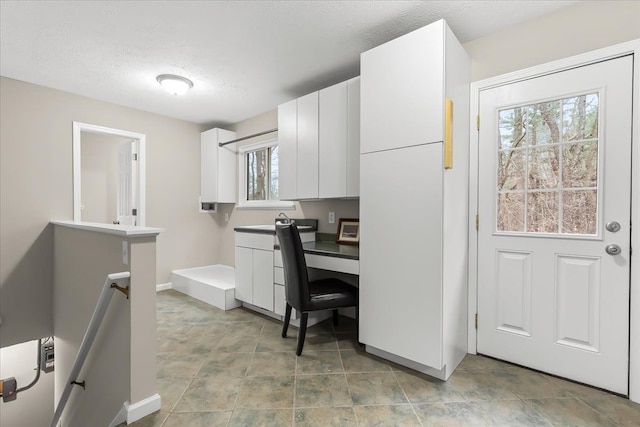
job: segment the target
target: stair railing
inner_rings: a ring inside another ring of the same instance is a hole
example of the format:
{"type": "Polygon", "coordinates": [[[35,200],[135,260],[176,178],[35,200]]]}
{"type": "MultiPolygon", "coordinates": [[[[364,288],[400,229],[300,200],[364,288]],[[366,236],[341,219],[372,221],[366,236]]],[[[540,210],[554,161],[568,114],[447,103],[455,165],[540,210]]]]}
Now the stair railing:
{"type": "Polygon", "coordinates": [[[108,274],[97,303],[79,349],[72,368],[69,377],[56,408],[50,427],[56,427],[57,424],[64,410],[69,398],[74,385],[79,385],[85,388],[85,381],[78,382],[78,376],[88,355],[112,297],[114,290],[120,291],[129,298],[129,294],[130,272],[108,274]],[[128,283],[124,286],[119,286],[124,282],[128,283]]]}

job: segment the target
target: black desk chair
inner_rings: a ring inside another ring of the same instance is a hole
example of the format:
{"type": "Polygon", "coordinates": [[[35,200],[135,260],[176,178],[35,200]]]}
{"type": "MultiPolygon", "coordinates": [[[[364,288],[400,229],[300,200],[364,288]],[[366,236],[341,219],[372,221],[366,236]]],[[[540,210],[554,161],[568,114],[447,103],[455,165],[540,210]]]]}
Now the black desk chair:
{"type": "Polygon", "coordinates": [[[309,282],[307,268],[302,245],[297,227],[292,224],[277,224],[276,231],[280,244],[283,262],[285,283],[286,309],[282,337],[286,337],[291,315],[292,308],[296,309],[301,315],[296,355],[300,356],[303,348],[306,332],[308,316],[308,312],[323,310],[333,310],[333,322],[337,324],[338,314],[338,308],[356,306],[356,318],[358,311],[358,288],[336,278],[323,279],[309,282]]]}

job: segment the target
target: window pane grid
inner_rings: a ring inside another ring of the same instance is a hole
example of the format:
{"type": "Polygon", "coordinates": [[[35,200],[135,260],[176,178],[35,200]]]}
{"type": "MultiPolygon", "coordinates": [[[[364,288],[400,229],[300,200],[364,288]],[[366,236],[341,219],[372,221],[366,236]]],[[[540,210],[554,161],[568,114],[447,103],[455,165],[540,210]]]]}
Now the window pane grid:
{"type": "Polygon", "coordinates": [[[498,128],[497,213],[496,222],[497,232],[511,232],[567,234],[596,234],[598,203],[598,94],[594,93],[498,111],[498,128]]]}

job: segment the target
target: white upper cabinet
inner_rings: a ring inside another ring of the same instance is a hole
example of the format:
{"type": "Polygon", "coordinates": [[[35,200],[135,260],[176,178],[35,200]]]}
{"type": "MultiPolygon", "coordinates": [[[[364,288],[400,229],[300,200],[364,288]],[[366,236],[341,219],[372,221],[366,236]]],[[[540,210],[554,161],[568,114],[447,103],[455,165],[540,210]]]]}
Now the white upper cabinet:
{"type": "Polygon", "coordinates": [[[445,23],[441,20],[365,52],[361,56],[361,105],[362,133],[361,152],[366,153],[418,145],[443,140],[445,50],[445,23]]]}
{"type": "Polygon", "coordinates": [[[297,99],[278,106],[278,151],[279,175],[278,179],[279,183],[279,200],[293,200],[297,199],[297,99]]]}
{"type": "Polygon", "coordinates": [[[279,180],[281,200],[294,200],[359,197],[360,125],[360,77],[352,79],[288,102],[278,107],[279,148],[279,180]]]}
{"type": "Polygon", "coordinates": [[[201,133],[201,202],[206,203],[237,203],[237,176],[236,145],[235,143],[220,147],[219,144],[236,139],[236,133],[222,129],[215,128],[201,133]]]}
{"type": "Polygon", "coordinates": [[[297,199],[314,199],[318,198],[318,167],[319,163],[318,156],[318,144],[319,140],[318,127],[318,111],[319,107],[318,102],[318,91],[301,97],[297,101],[297,199]]]}
{"type": "Polygon", "coordinates": [[[360,123],[359,114],[360,108],[359,85],[360,78],[358,77],[321,90],[319,95],[319,198],[334,198],[355,197],[359,195],[359,147],[360,123]]]}

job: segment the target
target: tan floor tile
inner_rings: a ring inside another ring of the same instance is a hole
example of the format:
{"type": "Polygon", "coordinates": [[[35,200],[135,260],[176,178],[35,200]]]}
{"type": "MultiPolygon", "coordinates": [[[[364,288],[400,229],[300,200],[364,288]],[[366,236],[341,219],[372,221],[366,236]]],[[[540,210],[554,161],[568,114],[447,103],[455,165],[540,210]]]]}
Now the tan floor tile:
{"type": "Polygon", "coordinates": [[[595,410],[611,419],[620,425],[629,426],[636,426],[640,425],[640,405],[629,400],[618,396],[611,395],[609,396],[602,396],[580,399],[595,410]]]}
{"type": "Polygon", "coordinates": [[[406,427],[421,426],[420,421],[411,405],[377,405],[373,406],[354,406],[358,426],[366,427],[370,426],[383,427],[392,427],[401,426],[406,427]]]}
{"type": "Polygon", "coordinates": [[[456,370],[448,380],[456,392],[469,401],[515,400],[519,398],[514,393],[509,390],[501,383],[497,381],[492,371],[460,371],[456,370]]]}
{"type": "Polygon", "coordinates": [[[331,334],[318,334],[308,331],[306,335],[303,352],[309,350],[313,351],[334,350],[338,350],[335,335],[331,334]]]}
{"type": "Polygon", "coordinates": [[[595,411],[588,405],[575,398],[572,397],[568,398],[526,399],[526,403],[541,414],[555,426],[588,426],[611,427],[616,425],[613,421],[595,411]]]}
{"type": "Polygon", "coordinates": [[[296,374],[303,374],[328,373],[340,373],[344,372],[342,362],[338,351],[319,351],[305,350],[297,359],[296,374]]]}
{"type": "Polygon", "coordinates": [[[188,379],[160,379],[157,381],[158,387],[158,393],[161,397],[161,403],[162,405],[160,411],[168,413],[173,410],[173,408],[178,400],[190,384],[192,380],[188,379]]]}
{"type": "Polygon", "coordinates": [[[295,407],[299,408],[304,407],[320,407],[343,406],[351,406],[352,402],[346,377],[344,374],[326,374],[324,375],[300,375],[296,377],[295,392],[295,407]]]}
{"type": "Polygon", "coordinates": [[[238,352],[254,352],[258,342],[258,337],[239,335],[230,335],[228,332],[224,337],[219,340],[214,347],[215,351],[231,353],[238,352]]]}
{"type": "MultiPolygon", "coordinates": [[[[159,427],[163,425],[169,414],[168,412],[160,411],[161,412],[156,412],[128,425],[132,427],[159,427]]],[[[128,424],[124,423],[120,426],[125,426],[128,424]]]]}
{"type": "Polygon", "coordinates": [[[387,361],[375,356],[359,350],[341,350],[340,353],[344,367],[345,372],[379,372],[390,371],[391,369],[387,361]]]}
{"type": "Polygon", "coordinates": [[[258,352],[254,353],[246,373],[247,376],[267,376],[290,375],[295,374],[296,364],[296,356],[294,352],[290,351],[291,352],[258,352]]]}
{"type": "Polygon", "coordinates": [[[161,379],[164,378],[194,378],[204,361],[203,355],[197,355],[178,353],[159,353],[157,357],[157,377],[161,379]]]}
{"type": "Polygon", "coordinates": [[[256,352],[281,352],[285,351],[290,352],[295,352],[297,343],[296,336],[289,333],[286,338],[281,337],[280,333],[273,335],[261,335],[257,345],[256,352]]]}
{"type": "Polygon", "coordinates": [[[549,376],[523,368],[516,368],[512,369],[508,369],[493,371],[494,376],[511,391],[521,398],[569,397],[570,393],[555,382],[551,381],[549,376]]]}
{"type": "Polygon", "coordinates": [[[227,330],[227,334],[231,335],[235,335],[254,336],[256,337],[260,335],[263,328],[263,321],[257,321],[255,322],[235,322],[229,324],[227,330]]]}
{"type": "Polygon", "coordinates": [[[231,427],[277,427],[292,426],[293,409],[263,409],[259,410],[251,409],[236,409],[231,417],[228,426],[231,427]]]}
{"type": "Polygon", "coordinates": [[[228,411],[233,409],[238,395],[242,387],[243,379],[225,376],[218,376],[216,377],[204,377],[194,379],[174,407],[174,412],[193,412],[216,411],[228,411]]]}
{"type": "Polygon", "coordinates": [[[351,373],[347,374],[347,379],[352,398],[354,405],[387,404],[392,404],[409,403],[395,376],[392,372],[381,372],[379,373],[351,373]]]}
{"type": "Polygon", "coordinates": [[[251,409],[262,409],[293,408],[294,380],[294,376],[264,376],[262,377],[246,377],[236,403],[236,408],[251,409]]]}
{"type": "Polygon", "coordinates": [[[452,385],[448,382],[439,380],[435,378],[407,369],[406,371],[393,371],[400,385],[411,403],[424,403],[441,402],[462,401],[466,400],[460,394],[455,391],[452,385]]]}
{"type": "Polygon", "coordinates": [[[313,408],[300,408],[295,410],[294,417],[294,426],[299,427],[355,427],[357,425],[353,408],[349,407],[335,407],[313,408]]]}
{"type": "Polygon", "coordinates": [[[457,370],[490,370],[505,369],[509,368],[513,366],[504,362],[487,357],[478,355],[467,354],[461,363],[458,365],[457,370]]]}
{"type": "Polygon", "coordinates": [[[232,353],[212,352],[206,359],[201,368],[197,374],[198,377],[219,375],[222,374],[235,377],[244,377],[252,357],[253,353],[232,353]]]}
{"type": "Polygon", "coordinates": [[[224,412],[207,412],[185,413],[171,413],[162,427],[223,427],[227,426],[232,413],[229,411],[224,412]]]}
{"type": "Polygon", "coordinates": [[[535,427],[551,426],[548,422],[537,412],[520,400],[504,400],[506,401],[482,402],[454,402],[413,405],[415,410],[423,425],[434,426],[493,426],[516,427],[520,426],[535,427]]]}
{"type": "Polygon", "coordinates": [[[339,349],[343,350],[357,350],[364,351],[365,347],[357,343],[357,335],[354,333],[336,333],[336,338],[337,344],[339,349]]]}

